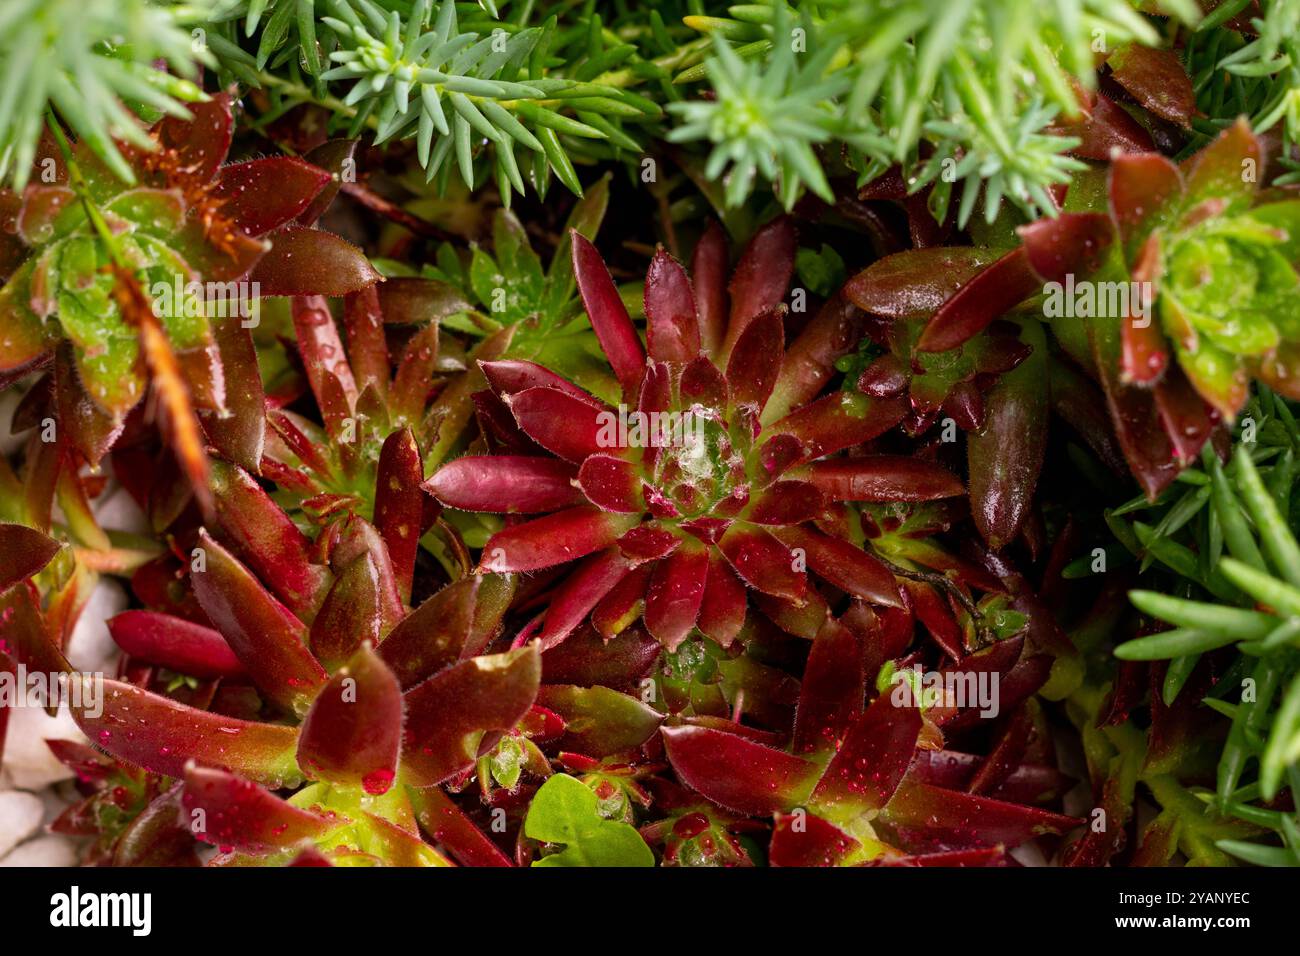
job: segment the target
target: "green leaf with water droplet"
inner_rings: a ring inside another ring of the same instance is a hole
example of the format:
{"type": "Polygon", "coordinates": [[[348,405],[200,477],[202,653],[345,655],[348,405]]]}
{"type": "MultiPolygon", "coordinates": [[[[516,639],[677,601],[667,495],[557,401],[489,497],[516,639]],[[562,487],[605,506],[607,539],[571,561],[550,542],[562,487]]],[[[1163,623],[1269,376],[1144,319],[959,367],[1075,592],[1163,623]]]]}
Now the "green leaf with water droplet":
{"type": "Polygon", "coordinates": [[[536,792],[529,810],[524,827],[526,836],[546,843],[563,844],[565,849],[534,861],[532,866],[593,866],[653,867],[654,855],[634,827],[602,818],[599,813],[597,796],[575,777],[557,773],[536,792]]]}

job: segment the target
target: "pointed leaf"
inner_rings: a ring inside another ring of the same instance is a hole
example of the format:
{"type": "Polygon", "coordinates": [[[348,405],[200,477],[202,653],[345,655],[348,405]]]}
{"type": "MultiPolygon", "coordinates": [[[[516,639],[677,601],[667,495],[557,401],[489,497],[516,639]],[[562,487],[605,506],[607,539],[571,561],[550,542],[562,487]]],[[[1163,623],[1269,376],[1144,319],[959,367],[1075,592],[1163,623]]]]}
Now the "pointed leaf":
{"type": "Polygon", "coordinates": [[[336,234],[322,230],[290,227],[273,234],[271,247],[253,268],[250,279],[259,284],[263,296],[341,296],[356,292],[382,279],[361,250],[336,234]]]}
{"type": "Polygon", "coordinates": [[[859,458],[844,458],[814,462],[808,469],[807,478],[832,501],[929,501],[963,495],[965,490],[959,478],[938,464],[922,459],[898,455],[873,455],[859,458]]]}
{"type": "Polygon", "coordinates": [[[58,542],[37,530],[20,524],[0,523],[0,592],[6,591],[12,586],[37,574],[50,562],[60,549],[58,542]]]}
{"type": "Polygon", "coordinates": [[[774,867],[826,867],[835,866],[861,848],[860,842],[815,814],[806,814],[777,816],[768,853],[768,864],[774,867]]]}
{"type": "Polygon", "coordinates": [[[787,434],[797,438],[805,445],[799,460],[810,461],[874,439],[900,423],[908,412],[908,402],[902,397],[875,399],[840,389],[794,411],[766,429],[774,435],[787,434]]]}
{"type": "Polygon", "coordinates": [[[275,156],[224,166],[212,194],[222,204],[220,212],[247,236],[260,236],[299,216],[332,178],[328,172],[298,158],[287,156],[275,156]]]}
{"type": "Polygon", "coordinates": [[[878,560],[862,549],[846,541],[820,532],[810,527],[791,527],[775,531],[776,536],[791,549],[800,548],[806,557],[808,568],[815,574],[849,594],[880,606],[902,607],[894,574],[878,560]]]}
{"type": "Polygon", "coordinates": [[[704,593],[709,564],[709,549],[697,541],[687,540],[668,557],[656,563],[646,592],[645,623],[647,630],[671,651],[675,650],[696,625],[704,593]]]}
{"type": "Polygon", "coordinates": [[[551,388],[537,387],[506,396],[505,400],[521,429],[538,444],[562,458],[579,464],[590,455],[618,446],[610,434],[616,434],[616,423],[614,415],[568,393],[551,388]]]}
{"type": "Polygon", "coordinates": [[[1127,256],[1131,261],[1152,230],[1169,222],[1175,212],[1183,187],[1182,178],[1177,166],[1159,153],[1131,153],[1116,156],[1110,164],[1108,176],[1108,199],[1110,215],[1118,227],[1125,244],[1127,256]]]}
{"type": "Polygon", "coordinates": [[[508,867],[514,864],[479,828],[442,789],[437,787],[410,791],[414,811],[422,829],[449,853],[463,866],[486,867],[508,867]]]}
{"type": "Polygon", "coordinates": [[[922,723],[920,708],[895,705],[892,693],[882,693],[853,724],[815,789],[811,801],[832,820],[847,820],[869,811],[878,811],[890,802],[911,764],[922,723]]]}
{"type": "Polygon", "coordinates": [[[642,491],[641,469],[631,462],[608,454],[593,454],[586,458],[578,472],[577,483],[586,499],[604,510],[622,513],[642,513],[645,509],[645,502],[642,491]]]}
{"type": "Polygon", "coordinates": [[[221,455],[252,474],[259,474],[265,441],[266,399],[251,331],[235,321],[215,322],[213,331],[225,382],[225,413],[200,411],[200,418],[209,441],[221,455]]]}
{"type": "Polygon", "coordinates": [[[613,544],[621,535],[639,523],[641,515],[615,515],[590,506],[579,506],[509,527],[493,535],[484,546],[480,568],[487,571],[506,572],[533,571],[574,560],[613,544]]]}
{"type": "Polygon", "coordinates": [[[737,522],[727,529],[718,543],[718,547],[737,574],[746,583],[758,591],[802,605],[807,591],[807,581],[803,572],[795,570],[795,558],[790,551],[767,531],[760,527],[737,522]]]}
{"type": "Polygon", "coordinates": [[[925,327],[916,345],[919,351],[942,352],[956,348],[985,328],[994,320],[1034,293],[1041,283],[1031,267],[1025,249],[1021,247],[1007,253],[964,285],[936,311],[925,327]]]}
{"type": "Polygon", "coordinates": [[[698,313],[698,325],[701,347],[706,355],[719,355],[728,320],[728,297],[726,288],[728,256],[725,234],[716,220],[711,220],[693,252],[691,267],[693,297],[698,313]]]}
{"type": "Polygon", "coordinates": [[[744,814],[762,816],[790,810],[804,802],[817,778],[818,768],[815,763],[735,734],[704,727],[688,725],[662,728],[666,756],[680,779],[708,799],[725,808],[744,814]]]}
{"type": "Polygon", "coordinates": [[[768,400],[781,369],[784,347],[783,309],[775,309],[753,318],[736,341],[728,361],[725,376],[728,384],[733,407],[752,406],[760,413],[768,400]]]}
{"type": "Polygon", "coordinates": [[[470,511],[518,513],[552,512],[581,503],[584,496],[572,483],[577,474],[573,465],[558,459],[515,455],[464,456],[444,465],[422,487],[448,507],[470,511]]]}
{"type": "Polygon", "coordinates": [[[224,771],[191,764],[186,766],[181,821],[189,826],[196,837],[211,844],[256,852],[275,847],[291,846],[301,841],[324,835],[332,826],[325,818],[292,805],[254,783],[224,771]]]}
{"type": "Polygon", "coordinates": [[[728,356],[750,323],[759,316],[776,308],[784,298],[794,272],[796,247],[796,237],[793,222],[788,216],[781,216],[761,228],[749,242],[737,263],[728,286],[730,301],[730,316],[721,356],[728,356]]]}
{"type": "Polygon", "coordinates": [[[1191,119],[1198,114],[1192,82],[1177,51],[1151,47],[1135,42],[1121,44],[1107,59],[1112,78],[1144,107],[1159,117],[1186,129],[1191,129],[1191,119]]]}
{"type": "Polygon", "coordinates": [[[376,473],[376,487],[374,511],[374,524],[386,543],[402,601],[409,601],[423,518],[424,498],[421,488],[423,469],[420,453],[414,437],[409,429],[404,428],[389,435],[382,446],[376,473]]]}
{"type": "Polygon", "coordinates": [[[118,758],[167,776],[181,778],[190,759],[207,766],[222,767],[250,780],[275,788],[295,785],[302,779],[294,758],[297,730],[293,727],[240,720],[193,708],[128,684],[104,678],[102,708],[86,706],[87,701],[101,701],[94,694],[94,678],[86,677],[87,691],[79,705],[75,700],[71,708],[73,718],[95,745],[118,758]]]}
{"type": "Polygon", "coordinates": [[[647,319],[647,343],[651,360],[686,364],[700,353],[700,331],[696,316],[696,306],[690,282],[681,265],[660,246],[652,260],[645,279],[644,306],[647,319]]]}
{"type": "Polygon", "coordinates": [[[644,371],[645,354],[630,318],[600,254],[587,239],[575,230],[571,230],[573,266],[578,288],[597,338],[626,394],[635,394],[644,371]]]}
{"type": "Polygon", "coordinates": [[[537,647],[529,646],[502,654],[474,658],[452,665],[406,693],[407,718],[403,741],[403,779],[409,786],[429,787],[474,764],[485,732],[510,730],[534,704],[540,681],[541,663],[537,647]]]}
{"type": "Polygon", "coordinates": [[[999,257],[997,252],[986,248],[941,246],[899,252],[879,259],[849,280],[844,287],[844,295],[860,309],[881,317],[907,320],[931,316],[963,287],[999,257]]]}
{"type": "Polygon", "coordinates": [[[205,532],[201,532],[199,542],[206,555],[206,569],[192,572],[191,579],[196,596],[205,613],[225,638],[258,687],[268,698],[298,714],[305,711],[315,690],[326,682],[328,675],[305,646],[306,630],[297,618],[266,591],[249,571],[205,532]]]}
{"type": "Polygon", "coordinates": [[[633,564],[615,548],[611,548],[587,558],[567,575],[553,593],[547,610],[543,628],[539,638],[543,651],[552,649],[583,623],[594,608],[628,573],[633,564]]]}
{"type": "Polygon", "coordinates": [[[715,549],[709,549],[709,565],[705,588],[700,607],[697,624],[701,631],[724,647],[729,647],[743,627],[747,604],[745,587],[721,553],[715,549]]]}
{"type": "Polygon", "coordinates": [[[1229,215],[1246,209],[1258,190],[1258,178],[1263,149],[1245,117],[1240,117],[1207,146],[1183,162],[1181,170],[1186,184],[1182,207],[1184,214],[1193,212],[1201,203],[1212,200],[1225,202],[1222,214],[1229,215]],[[1257,174],[1250,177],[1242,175],[1249,165],[1257,174]]]}
{"type": "Polygon", "coordinates": [[[984,427],[968,436],[967,443],[971,512],[977,528],[993,550],[1001,550],[1017,536],[1029,512],[1043,463],[1047,440],[1048,402],[1046,339],[1040,327],[1027,323],[1024,333],[1032,342],[1033,352],[1014,369],[1003,374],[985,398],[984,427]]]}
{"type": "Polygon", "coordinates": [[[313,617],[329,586],[330,574],[322,566],[312,563],[309,553],[310,543],[289,517],[250,475],[237,466],[214,460],[212,467],[212,485],[217,517],[224,537],[233,544],[257,573],[295,613],[306,618],[313,617]]]}
{"type": "Polygon", "coordinates": [[[228,152],[233,134],[233,116],[230,95],[222,91],[205,102],[190,103],[187,107],[191,115],[188,119],[172,116],[165,117],[155,130],[160,145],[176,152],[176,164],[194,184],[202,185],[212,180],[228,152]]]}
{"type": "Polygon", "coordinates": [[[397,624],[378,647],[378,655],[395,675],[405,691],[461,658],[473,626],[478,592],[485,578],[472,576],[451,583],[434,594],[397,624]]]}
{"type": "Polygon", "coordinates": [[[647,741],[659,727],[663,715],[639,699],[603,686],[583,687],[568,685],[550,685],[540,687],[536,703],[564,717],[565,731],[557,746],[562,750],[599,758],[637,748],[647,741]]]}
{"type": "Polygon", "coordinates": [[[388,791],[395,779],[401,742],[403,707],[401,689],[396,678],[370,646],[363,646],[344,667],[337,671],[313,702],[299,733],[297,755],[300,767],[311,778],[349,786],[359,786],[368,794],[379,795],[388,791]]]}
{"type": "Polygon", "coordinates": [[[1080,820],[1036,808],[944,790],[922,783],[908,781],[901,786],[880,818],[882,827],[903,845],[915,852],[998,846],[1014,847],[1043,834],[1062,834],[1081,824],[1080,820]]]}
{"type": "Polygon", "coordinates": [[[792,749],[797,755],[833,750],[862,711],[865,694],[864,649],[856,635],[837,621],[828,619],[814,640],[802,678],[799,702],[796,714],[792,749]]]}
{"type": "Polygon", "coordinates": [[[205,679],[242,676],[246,672],[223,636],[215,630],[173,615],[144,610],[130,610],[116,615],[107,622],[108,629],[116,644],[130,656],[179,673],[205,679]]]}

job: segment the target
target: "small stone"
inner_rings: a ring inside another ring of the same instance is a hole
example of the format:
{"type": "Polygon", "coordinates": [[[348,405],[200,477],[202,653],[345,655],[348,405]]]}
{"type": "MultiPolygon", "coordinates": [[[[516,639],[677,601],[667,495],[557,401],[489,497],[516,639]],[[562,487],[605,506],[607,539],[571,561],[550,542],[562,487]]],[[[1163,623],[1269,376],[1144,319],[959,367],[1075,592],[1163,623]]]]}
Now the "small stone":
{"type": "Polygon", "coordinates": [[[108,630],[107,620],[127,608],[129,600],[122,586],[112,579],[101,578],[96,584],[78,617],[67,645],[66,656],[75,669],[90,673],[114,673],[120,653],[108,630]]]}
{"type": "Polygon", "coordinates": [[[104,529],[144,535],[150,535],[152,531],[148,518],[132,496],[124,487],[114,485],[111,490],[95,503],[94,511],[97,522],[104,529]]]}
{"type": "Polygon", "coordinates": [[[19,791],[0,792],[0,858],[37,832],[41,827],[45,813],[45,807],[41,800],[35,795],[19,791]]]}
{"type": "Polygon", "coordinates": [[[75,776],[74,771],[59,762],[46,744],[46,739],[63,739],[83,743],[89,742],[75,722],[66,706],[61,707],[54,717],[50,717],[39,707],[21,706],[10,709],[10,721],[3,756],[3,768],[13,787],[24,790],[38,790],[75,776]]]}
{"type": "Polygon", "coordinates": [[[0,857],[0,867],[73,867],[78,865],[78,858],[75,846],[69,839],[55,835],[48,835],[23,844],[5,856],[0,857]]]}

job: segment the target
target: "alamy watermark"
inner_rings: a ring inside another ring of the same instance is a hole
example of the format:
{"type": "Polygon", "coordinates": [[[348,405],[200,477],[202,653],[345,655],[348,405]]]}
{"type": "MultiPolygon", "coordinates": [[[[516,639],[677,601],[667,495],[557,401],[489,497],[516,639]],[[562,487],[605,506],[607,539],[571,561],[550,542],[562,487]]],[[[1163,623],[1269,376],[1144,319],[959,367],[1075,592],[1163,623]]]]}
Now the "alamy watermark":
{"type": "Polygon", "coordinates": [[[1076,281],[1074,274],[1066,274],[1064,282],[1049,282],[1044,285],[1044,317],[1049,318],[1076,318],[1107,317],[1130,319],[1136,328],[1145,328],[1150,324],[1155,294],[1153,283],[1146,281],[1076,281]]]}
{"type": "Polygon", "coordinates": [[[893,672],[889,679],[893,685],[890,698],[895,707],[954,707],[960,709],[978,709],[980,718],[996,718],[1000,711],[999,695],[1000,675],[995,671],[924,671],[919,664],[893,672]]]}
{"type": "Polygon", "coordinates": [[[118,927],[131,929],[133,937],[149,936],[151,932],[152,894],[147,892],[82,892],[79,886],[73,885],[68,892],[54,894],[50,900],[51,910],[49,920],[51,926],[57,928],[95,928],[118,927]]]}
{"type": "Polygon", "coordinates": [[[31,707],[44,709],[65,705],[80,710],[89,718],[99,718],[103,712],[103,675],[99,673],[76,674],[30,671],[20,662],[14,671],[0,671],[0,707],[31,707]]]}
{"type": "Polygon", "coordinates": [[[614,448],[626,447],[641,448],[704,448],[704,418],[690,411],[682,412],[671,411],[657,412],[629,411],[628,406],[620,404],[617,410],[604,410],[597,415],[598,431],[596,440],[599,447],[614,448]]]}
{"type": "Polygon", "coordinates": [[[176,316],[219,318],[239,318],[243,328],[256,328],[260,321],[260,283],[256,281],[201,282],[195,281],[182,282],[182,278],[178,273],[170,283],[163,281],[154,282],[149,288],[153,312],[160,319],[176,316]]]}

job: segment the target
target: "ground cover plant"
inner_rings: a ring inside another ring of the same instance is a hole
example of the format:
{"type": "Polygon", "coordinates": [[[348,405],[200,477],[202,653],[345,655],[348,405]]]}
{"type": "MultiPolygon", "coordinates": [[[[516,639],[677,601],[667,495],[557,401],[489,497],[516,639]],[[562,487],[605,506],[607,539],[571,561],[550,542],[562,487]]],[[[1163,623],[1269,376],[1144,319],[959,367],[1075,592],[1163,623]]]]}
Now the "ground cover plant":
{"type": "Polygon", "coordinates": [[[0,860],[127,866],[1300,866],[1300,426],[1300,5],[1291,0],[903,0],[638,4],[616,0],[110,0],[90,5],[13,0],[0,20],[0,860]]]}

